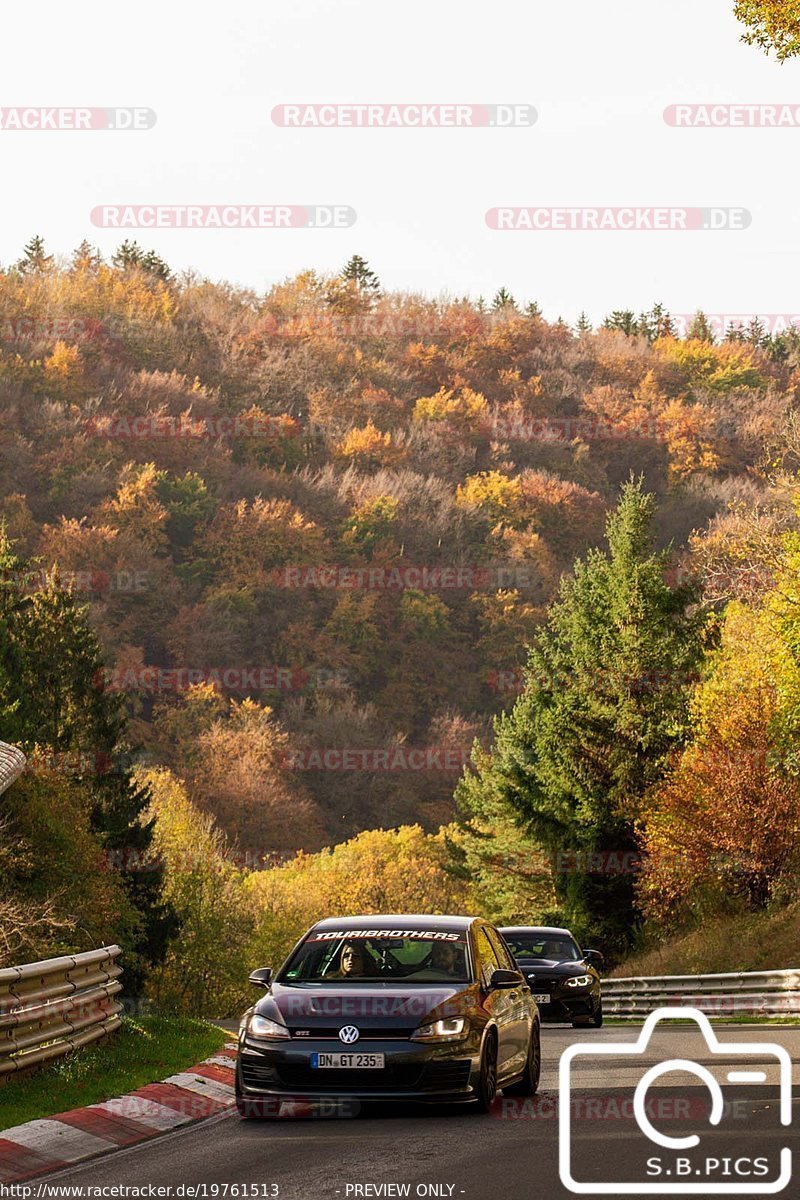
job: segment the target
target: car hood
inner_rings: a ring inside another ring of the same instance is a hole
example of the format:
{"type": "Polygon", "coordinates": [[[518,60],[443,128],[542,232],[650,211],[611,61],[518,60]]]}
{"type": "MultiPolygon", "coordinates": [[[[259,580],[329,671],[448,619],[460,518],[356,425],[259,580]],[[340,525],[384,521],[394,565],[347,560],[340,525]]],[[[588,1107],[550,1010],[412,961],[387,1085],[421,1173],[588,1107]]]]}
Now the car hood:
{"type": "Polygon", "coordinates": [[[541,959],[529,960],[518,958],[517,960],[520,971],[527,977],[533,976],[562,977],[566,978],[591,973],[589,968],[585,962],[560,962],[553,960],[545,960],[541,959]]]}
{"type": "Polygon", "coordinates": [[[281,1022],[293,1030],[300,1029],[319,1032],[326,1029],[335,1032],[344,1024],[352,1024],[362,1029],[414,1029],[428,1018],[464,1013],[477,1002],[477,985],[436,985],[411,987],[393,986],[358,986],[314,987],[275,983],[255,1006],[255,1012],[281,1022]]]}

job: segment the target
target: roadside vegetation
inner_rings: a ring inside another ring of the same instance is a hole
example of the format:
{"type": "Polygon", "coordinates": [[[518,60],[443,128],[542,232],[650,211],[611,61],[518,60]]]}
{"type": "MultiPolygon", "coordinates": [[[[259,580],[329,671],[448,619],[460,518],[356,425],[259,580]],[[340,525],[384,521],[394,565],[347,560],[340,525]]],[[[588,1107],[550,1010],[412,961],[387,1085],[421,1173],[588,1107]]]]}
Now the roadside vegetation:
{"type": "Polygon", "coordinates": [[[631,956],[611,973],[620,976],[636,975],[701,974],[784,969],[798,966],[798,948],[800,944],[800,906],[797,902],[770,910],[717,918],[690,932],[674,937],[651,949],[631,956]]]}
{"type": "Polygon", "coordinates": [[[0,1131],[25,1122],[101,1102],[127,1093],[195,1065],[219,1051],[231,1035],[203,1021],[184,1017],[148,1017],[124,1018],[120,1031],[97,1043],[31,1074],[10,1077],[0,1089],[0,1131]]]}

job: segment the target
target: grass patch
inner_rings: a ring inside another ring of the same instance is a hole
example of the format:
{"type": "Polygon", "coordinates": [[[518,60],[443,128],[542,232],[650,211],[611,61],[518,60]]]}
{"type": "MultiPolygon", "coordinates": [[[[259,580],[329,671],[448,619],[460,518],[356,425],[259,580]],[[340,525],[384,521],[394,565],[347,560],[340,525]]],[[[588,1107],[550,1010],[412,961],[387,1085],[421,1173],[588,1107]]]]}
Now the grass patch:
{"type": "Polygon", "coordinates": [[[707,974],[794,968],[800,966],[800,903],[796,902],[781,908],[706,921],[697,929],[635,954],[614,969],[610,977],[707,974]]]}
{"type": "Polygon", "coordinates": [[[152,1016],[124,1019],[118,1032],[94,1045],[70,1055],[31,1074],[12,1078],[0,1086],[0,1131],[30,1120],[104,1101],[129,1092],[194,1065],[218,1051],[232,1035],[203,1021],[189,1018],[152,1016]]]}

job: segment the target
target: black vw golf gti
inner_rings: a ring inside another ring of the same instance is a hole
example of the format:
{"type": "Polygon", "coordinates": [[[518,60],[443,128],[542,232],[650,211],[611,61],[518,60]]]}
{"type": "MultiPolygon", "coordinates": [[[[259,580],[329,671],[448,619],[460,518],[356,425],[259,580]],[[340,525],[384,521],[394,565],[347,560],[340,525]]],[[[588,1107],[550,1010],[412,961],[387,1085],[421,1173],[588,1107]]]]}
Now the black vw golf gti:
{"type": "Polygon", "coordinates": [[[265,994],[244,1016],[240,1027],[236,1075],[237,1107],[245,1118],[279,1115],[282,1100],[394,1100],[470,1102],[486,1112],[500,1087],[507,1093],[533,1095],[538,1087],[540,1067],[540,1029],[538,1013],[529,988],[498,930],[480,918],[444,916],[372,916],[327,919],[314,926],[297,944],[274,978],[267,967],[253,972],[251,981],[267,989],[265,994]]]}
{"type": "Polygon", "coordinates": [[[569,930],[555,927],[517,926],[500,929],[533,993],[543,1020],[555,1022],[571,1022],[574,1027],[601,1026],[603,1021],[601,985],[598,969],[603,964],[603,955],[598,951],[581,949],[569,930]]]}

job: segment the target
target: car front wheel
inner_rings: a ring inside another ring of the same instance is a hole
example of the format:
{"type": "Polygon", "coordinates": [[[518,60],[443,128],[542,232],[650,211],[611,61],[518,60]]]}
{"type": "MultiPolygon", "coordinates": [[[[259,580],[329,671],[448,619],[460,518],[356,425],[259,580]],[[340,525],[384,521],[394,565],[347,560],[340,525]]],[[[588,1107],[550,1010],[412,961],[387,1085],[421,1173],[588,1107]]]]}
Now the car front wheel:
{"type": "Polygon", "coordinates": [[[482,1113],[488,1113],[497,1095],[497,1043],[494,1034],[488,1034],[485,1040],[481,1056],[478,1085],[476,1095],[475,1111],[482,1113]]]}
{"type": "Polygon", "coordinates": [[[533,1028],[528,1048],[528,1054],[525,1069],[522,1077],[518,1082],[503,1089],[505,1095],[518,1096],[532,1096],[536,1094],[539,1085],[541,1069],[541,1050],[540,1027],[537,1021],[533,1028]]]}

